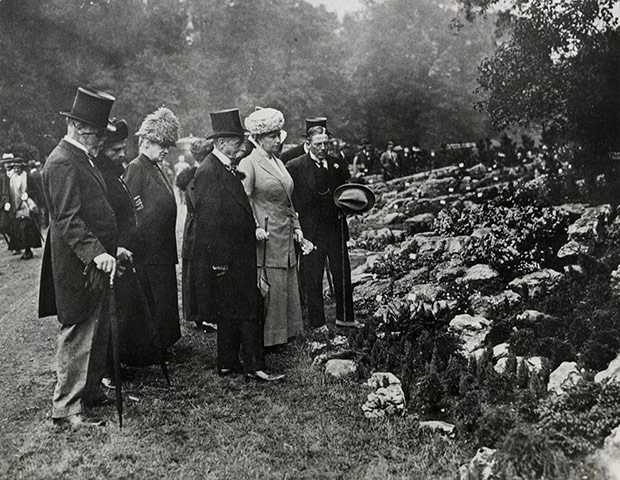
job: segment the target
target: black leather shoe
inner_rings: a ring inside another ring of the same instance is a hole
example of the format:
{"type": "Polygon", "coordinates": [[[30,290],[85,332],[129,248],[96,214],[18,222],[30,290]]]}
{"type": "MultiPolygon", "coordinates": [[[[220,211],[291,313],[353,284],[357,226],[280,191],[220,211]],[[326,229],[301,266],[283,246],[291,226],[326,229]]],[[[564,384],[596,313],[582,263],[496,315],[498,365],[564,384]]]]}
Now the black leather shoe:
{"type": "Polygon", "coordinates": [[[83,428],[102,427],[106,425],[106,422],[103,420],[91,418],[85,416],[81,414],[77,414],[67,417],[57,418],[53,418],[53,425],[59,428],[63,428],[78,429],[83,428]]]}
{"type": "Polygon", "coordinates": [[[243,370],[239,368],[217,368],[217,374],[222,377],[231,376],[229,375],[239,374],[243,372],[243,370]]]}
{"type": "Polygon", "coordinates": [[[247,378],[261,382],[272,382],[281,380],[285,378],[285,374],[269,374],[262,370],[260,370],[247,374],[247,378]]]}

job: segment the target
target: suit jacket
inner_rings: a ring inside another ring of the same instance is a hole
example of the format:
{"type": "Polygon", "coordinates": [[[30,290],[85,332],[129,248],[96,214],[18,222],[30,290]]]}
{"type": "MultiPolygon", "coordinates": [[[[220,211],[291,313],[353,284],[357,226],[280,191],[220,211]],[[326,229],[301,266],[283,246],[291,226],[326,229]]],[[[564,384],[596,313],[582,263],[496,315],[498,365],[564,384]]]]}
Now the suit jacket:
{"type": "Polygon", "coordinates": [[[122,178],[134,196],[140,196],[144,208],[138,211],[139,233],[144,246],[144,257],[140,259],[147,265],[177,264],[176,231],[176,203],[172,187],[158,166],[144,155],[140,155],[129,163],[122,178]]]}
{"type": "MultiPolygon", "coordinates": [[[[320,199],[316,182],[316,165],[308,153],[294,159],[287,163],[286,166],[294,182],[294,188],[292,198],[295,208],[299,215],[300,224],[306,238],[316,244],[324,239],[320,237],[319,226],[328,227],[328,230],[338,235],[340,231],[340,224],[338,220],[339,211],[332,201],[328,216],[321,217],[320,210],[320,199]]],[[[333,193],[337,187],[345,183],[349,173],[332,157],[327,157],[329,190],[333,193]]],[[[345,239],[348,239],[348,230],[345,228],[345,239]]]]}
{"type": "Polygon", "coordinates": [[[291,160],[305,154],[304,143],[302,143],[282,152],[280,156],[281,161],[285,164],[291,160]]]}
{"type": "Polygon", "coordinates": [[[117,234],[115,215],[107,199],[105,182],[97,168],[90,163],[86,154],[76,147],[63,140],[51,153],[42,172],[43,189],[50,216],[50,225],[43,258],[39,303],[39,317],[57,314],[60,322],[65,325],[79,323],[92,313],[101,297],[101,292],[92,292],[85,287],[84,268],[92,262],[95,257],[103,253],[116,254],[117,234]]]}
{"type": "Polygon", "coordinates": [[[268,229],[270,239],[266,242],[257,242],[257,265],[263,267],[263,251],[266,243],[267,247],[266,258],[267,267],[285,268],[296,265],[296,258],[293,234],[295,229],[301,228],[295,211],[292,204],[293,180],[282,162],[276,158],[269,158],[264,150],[256,148],[240,162],[239,168],[245,175],[243,182],[244,187],[250,201],[256,222],[261,227],[265,227],[265,218],[269,218],[268,229]]]}
{"type": "Polygon", "coordinates": [[[118,235],[118,246],[123,247],[127,249],[137,256],[141,256],[143,248],[138,231],[137,214],[133,199],[133,195],[122,179],[123,169],[121,166],[117,166],[108,158],[101,153],[95,160],[95,164],[99,170],[106,183],[108,201],[110,204],[116,216],[118,235]]]}
{"type": "Polygon", "coordinates": [[[228,319],[253,319],[257,318],[258,298],[256,263],[256,244],[255,233],[256,225],[250,204],[239,177],[228,171],[219,159],[211,152],[197,169],[194,179],[196,233],[193,264],[196,274],[196,286],[199,311],[202,318],[213,320],[228,319]],[[227,266],[228,270],[223,275],[217,275],[213,266],[227,266]]]}

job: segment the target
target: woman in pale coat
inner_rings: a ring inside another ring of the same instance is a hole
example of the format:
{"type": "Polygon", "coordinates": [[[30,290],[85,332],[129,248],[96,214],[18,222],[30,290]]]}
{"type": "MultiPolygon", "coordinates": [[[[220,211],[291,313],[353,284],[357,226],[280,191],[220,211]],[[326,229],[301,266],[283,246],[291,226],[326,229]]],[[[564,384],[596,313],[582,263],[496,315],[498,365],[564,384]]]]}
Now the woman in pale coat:
{"type": "Polygon", "coordinates": [[[291,200],[294,184],[284,165],[275,155],[280,146],[284,118],[281,112],[272,108],[258,109],[245,119],[245,127],[249,131],[256,146],[249,155],[240,162],[238,169],[245,174],[243,184],[250,201],[257,224],[256,236],[257,240],[257,264],[259,277],[263,269],[263,258],[265,258],[267,280],[270,286],[268,295],[264,331],[264,346],[269,347],[285,344],[302,331],[303,326],[296,265],[295,241],[302,243],[303,234],[291,200]]]}

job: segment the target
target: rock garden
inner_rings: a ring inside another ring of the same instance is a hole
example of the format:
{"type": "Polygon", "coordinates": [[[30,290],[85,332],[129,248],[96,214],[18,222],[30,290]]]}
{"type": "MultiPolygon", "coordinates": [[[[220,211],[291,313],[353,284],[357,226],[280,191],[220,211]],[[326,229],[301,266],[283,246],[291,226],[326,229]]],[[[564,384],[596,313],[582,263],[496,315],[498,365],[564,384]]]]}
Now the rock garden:
{"type": "Polygon", "coordinates": [[[409,415],[419,419],[419,426],[471,447],[472,461],[461,466],[461,480],[500,478],[566,478],[587,463],[609,473],[620,468],[620,272],[620,216],[614,205],[593,201],[592,189],[605,184],[603,176],[586,186],[566,162],[552,172],[540,172],[531,162],[514,167],[460,164],[427,171],[385,183],[376,178],[367,179],[377,196],[377,205],[364,216],[350,218],[354,295],[358,318],[365,322],[365,328],[315,344],[315,364],[336,376],[355,376],[369,385],[368,401],[359,407],[372,421],[388,421],[393,416],[409,415]]]}

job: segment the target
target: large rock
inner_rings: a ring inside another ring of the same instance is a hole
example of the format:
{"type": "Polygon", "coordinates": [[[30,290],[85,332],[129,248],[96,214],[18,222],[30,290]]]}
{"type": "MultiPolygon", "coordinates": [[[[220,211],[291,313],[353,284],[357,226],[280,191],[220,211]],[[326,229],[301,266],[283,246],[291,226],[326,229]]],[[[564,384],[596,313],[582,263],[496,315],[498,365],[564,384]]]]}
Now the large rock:
{"type": "Polygon", "coordinates": [[[605,370],[599,372],[595,375],[594,380],[597,383],[620,383],[620,353],[608,366],[605,370]]]}
{"type": "Polygon", "coordinates": [[[370,299],[375,299],[378,295],[382,295],[390,289],[392,281],[389,279],[375,279],[356,286],[353,293],[355,302],[366,301],[370,299]]]}
{"type": "Polygon", "coordinates": [[[487,173],[487,168],[484,164],[480,163],[468,168],[467,170],[467,174],[473,178],[480,179],[484,177],[487,173]]]}
{"type": "Polygon", "coordinates": [[[556,256],[561,259],[571,257],[577,257],[581,255],[590,255],[594,249],[594,245],[589,245],[582,243],[578,242],[575,240],[570,240],[560,248],[556,256]]]}
{"type": "Polygon", "coordinates": [[[469,236],[462,235],[460,236],[448,237],[446,242],[445,249],[449,256],[453,256],[462,254],[470,240],[469,236]]]}
{"type": "Polygon", "coordinates": [[[393,212],[385,214],[381,220],[383,225],[389,225],[403,222],[404,218],[405,220],[405,215],[399,212],[393,212]]]}
{"type": "Polygon", "coordinates": [[[575,362],[563,362],[559,367],[550,374],[547,390],[558,395],[564,394],[566,389],[571,387],[582,381],[582,376],[575,362]]]}
{"type": "Polygon", "coordinates": [[[383,388],[393,385],[401,385],[401,381],[393,374],[389,372],[377,372],[372,374],[370,378],[366,381],[366,385],[374,389],[383,388]]]}
{"type": "Polygon", "coordinates": [[[555,318],[550,315],[532,309],[528,309],[517,315],[516,320],[530,324],[540,323],[551,320],[555,318]]]}
{"type": "Polygon", "coordinates": [[[442,421],[437,421],[431,420],[429,421],[423,421],[419,422],[419,428],[422,430],[428,430],[432,432],[438,432],[449,436],[454,434],[456,428],[454,424],[452,424],[442,421]]]}
{"type": "Polygon", "coordinates": [[[496,477],[494,471],[496,464],[495,458],[496,450],[485,447],[481,447],[469,463],[461,466],[459,470],[459,476],[460,480],[492,480],[496,477]]]}
{"type": "Polygon", "coordinates": [[[510,312],[521,300],[521,296],[511,290],[506,290],[496,295],[490,296],[483,296],[479,293],[472,295],[469,300],[473,313],[488,318],[494,318],[502,314],[510,312]]]}
{"type": "Polygon", "coordinates": [[[421,284],[413,285],[406,299],[413,303],[419,302],[431,304],[438,300],[438,297],[445,291],[441,286],[431,283],[421,284]]]}
{"type": "Polygon", "coordinates": [[[463,353],[469,357],[475,351],[483,346],[486,336],[490,330],[491,322],[485,318],[480,316],[474,316],[467,314],[456,315],[449,325],[449,328],[460,337],[463,342],[463,353]]]}
{"type": "Polygon", "coordinates": [[[454,280],[464,274],[466,270],[463,264],[463,260],[458,257],[452,257],[449,261],[445,262],[438,263],[433,270],[432,275],[438,282],[445,282],[454,280]]]}
{"type": "Polygon", "coordinates": [[[325,373],[337,378],[342,378],[354,374],[357,370],[357,365],[354,360],[342,359],[331,359],[326,362],[325,369],[325,373]]]}
{"type": "Polygon", "coordinates": [[[417,253],[419,257],[435,258],[439,257],[445,250],[447,242],[447,237],[439,236],[425,233],[422,233],[414,235],[413,239],[418,246],[418,250],[417,253]]]}
{"type": "Polygon", "coordinates": [[[435,217],[432,213],[422,213],[406,219],[404,223],[408,228],[411,233],[417,233],[430,231],[432,229],[435,217]]]}
{"type": "Polygon", "coordinates": [[[387,228],[376,230],[366,230],[358,237],[357,242],[359,244],[361,243],[366,245],[372,249],[377,249],[390,243],[394,242],[394,236],[391,230],[387,228]]]}
{"type": "Polygon", "coordinates": [[[473,284],[477,284],[486,283],[494,280],[499,277],[499,273],[491,267],[485,264],[477,264],[470,267],[466,272],[464,276],[460,279],[462,283],[473,284]]]}
{"type": "Polygon", "coordinates": [[[394,288],[395,292],[399,292],[404,293],[411,291],[414,285],[422,283],[426,283],[428,275],[428,267],[423,267],[412,270],[403,277],[399,279],[394,281],[394,288]]]}
{"type": "Polygon", "coordinates": [[[449,193],[449,189],[450,187],[454,188],[457,183],[456,179],[452,178],[444,178],[440,179],[429,179],[420,186],[419,192],[421,197],[433,198],[445,195],[449,193]]]}
{"type": "Polygon", "coordinates": [[[590,244],[600,242],[604,227],[608,224],[612,211],[611,206],[607,204],[594,207],[587,208],[579,219],[568,227],[567,233],[570,239],[580,243],[590,244]]]}
{"type": "Polygon", "coordinates": [[[589,206],[587,204],[579,203],[566,203],[568,204],[563,204],[555,207],[555,209],[567,213],[572,221],[576,220],[583,215],[586,210],[589,206]]]}
{"type": "Polygon", "coordinates": [[[603,448],[597,452],[593,457],[595,461],[607,475],[605,478],[609,478],[611,480],[620,480],[620,425],[616,427],[604,441],[603,448]]]}
{"type": "Polygon", "coordinates": [[[405,411],[405,398],[404,393],[400,384],[393,384],[386,387],[380,387],[374,392],[367,395],[367,400],[361,407],[366,418],[379,418],[387,416],[404,415],[405,411]]]}
{"type": "Polygon", "coordinates": [[[543,269],[512,280],[508,285],[510,289],[523,296],[530,298],[535,298],[550,291],[555,287],[562,276],[562,274],[552,269],[543,269]]]}

